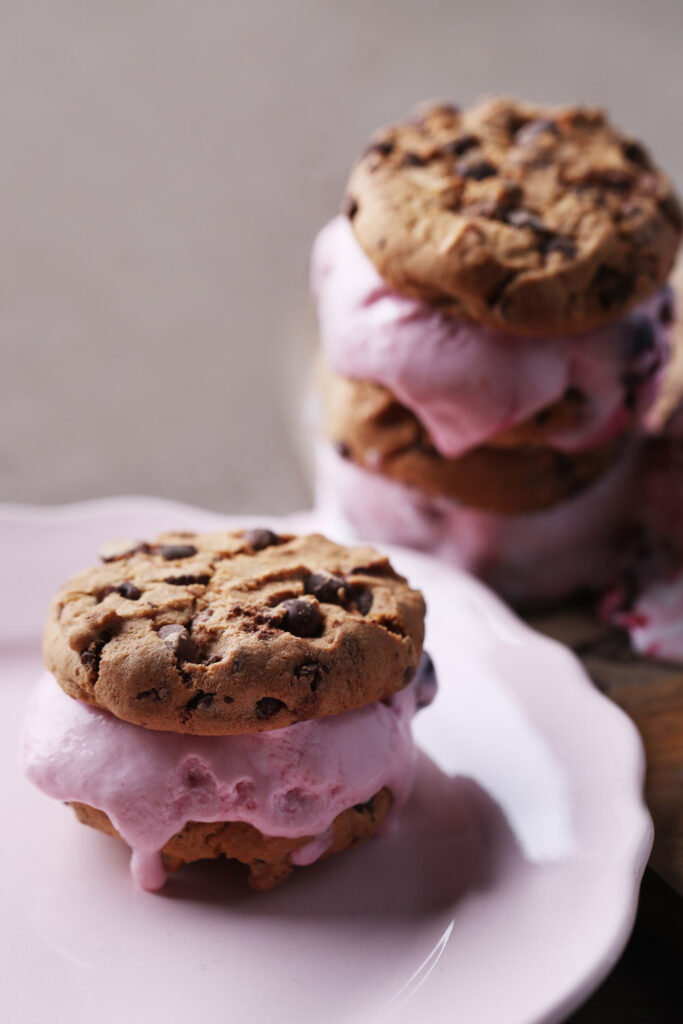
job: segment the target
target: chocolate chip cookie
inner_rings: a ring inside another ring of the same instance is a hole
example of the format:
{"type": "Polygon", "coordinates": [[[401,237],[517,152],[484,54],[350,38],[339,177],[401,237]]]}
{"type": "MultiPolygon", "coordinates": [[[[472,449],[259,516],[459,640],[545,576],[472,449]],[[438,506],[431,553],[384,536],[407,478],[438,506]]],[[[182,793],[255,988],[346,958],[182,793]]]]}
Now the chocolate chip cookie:
{"type": "Polygon", "coordinates": [[[390,391],[378,384],[344,378],[324,369],[320,375],[325,401],[325,432],[339,452],[365,468],[416,488],[431,497],[448,497],[473,508],[510,515],[537,512],[569,499],[590,485],[611,467],[622,451],[626,434],[580,453],[568,454],[543,443],[543,435],[548,425],[569,424],[572,416],[579,415],[578,404],[570,396],[558,403],[541,422],[522,425],[488,444],[477,447],[457,458],[446,458],[438,452],[424,427],[413,413],[400,403],[390,391]]]}
{"type": "Polygon", "coordinates": [[[109,711],[122,720],[151,729],[203,735],[247,733],[280,728],[298,721],[343,712],[390,696],[410,682],[420,661],[424,627],[424,601],[378,552],[368,547],[344,548],[318,535],[299,537],[276,534],[265,528],[239,532],[167,534],[150,543],[134,540],[108,545],[101,553],[103,564],[74,576],[58,591],[50,607],[44,638],[46,664],[68,695],[109,711]]]}
{"type": "Polygon", "coordinates": [[[496,98],[464,111],[443,103],[427,106],[410,119],[379,131],[352,171],[344,207],[359,243],[389,286],[461,318],[517,333],[558,334],[582,332],[612,321],[655,292],[667,280],[683,229],[681,207],[671,185],[638,141],[619,132],[599,109],[574,106],[552,108],[496,98]]]}

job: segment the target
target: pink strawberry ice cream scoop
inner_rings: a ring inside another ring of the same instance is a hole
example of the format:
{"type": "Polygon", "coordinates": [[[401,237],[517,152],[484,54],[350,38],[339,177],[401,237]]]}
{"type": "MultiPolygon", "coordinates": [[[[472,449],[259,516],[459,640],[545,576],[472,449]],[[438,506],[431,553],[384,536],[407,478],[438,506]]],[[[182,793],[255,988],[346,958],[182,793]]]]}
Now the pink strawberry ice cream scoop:
{"type": "Polygon", "coordinates": [[[188,822],[247,822],[266,836],[313,837],[310,843],[294,851],[292,863],[308,864],[324,853],[332,838],[331,827],[334,818],[345,809],[367,801],[384,786],[392,792],[394,809],[401,806],[411,789],[416,754],[410,730],[413,714],[432,700],[436,683],[429,659],[425,657],[413,682],[390,698],[346,713],[300,722],[278,730],[230,736],[198,736],[146,730],[67,696],[49,672],[43,675],[32,698],[23,736],[23,763],[28,778],[46,794],[60,800],[81,802],[103,811],[132,850],[131,871],[137,884],[148,890],[158,889],[166,879],[159,851],[188,822]]]}
{"type": "Polygon", "coordinates": [[[511,335],[444,315],[426,304],[398,294],[386,285],[355,239],[347,218],[337,217],[322,230],[315,243],[312,260],[312,287],[317,303],[322,346],[334,371],[347,377],[368,380],[385,386],[422,421],[438,450],[446,457],[456,457],[517,425],[561,399],[572,388],[585,399],[585,412],[578,426],[548,435],[547,444],[565,451],[577,451],[603,443],[623,430],[634,417],[642,418],[653,401],[669,349],[667,326],[671,318],[671,292],[663,289],[629,315],[604,328],[580,335],[548,338],[511,335]]]}

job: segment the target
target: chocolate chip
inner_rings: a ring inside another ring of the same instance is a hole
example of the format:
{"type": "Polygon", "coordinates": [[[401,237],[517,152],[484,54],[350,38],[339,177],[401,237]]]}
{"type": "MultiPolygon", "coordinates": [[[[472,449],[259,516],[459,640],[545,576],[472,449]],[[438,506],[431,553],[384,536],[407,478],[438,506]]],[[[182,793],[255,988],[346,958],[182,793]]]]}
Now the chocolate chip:
{"type": "Polygon", "coordinates": [[[456,166],[456,173],[465,178],[480,181],[497,174],[497,169],[489,160],[481,160],[474,162],[460,161],[456,166]]]}
{"type": "Polygon", "coordinates": [[[351,600],[355,603],[358,610],[362,615],[367,615],[372,607],[374,598],[373,593],[369,588],[363,586],[355,585],[351,589],[351,600]]]}
{"type": "Polygon", "coordinates": [[[324,571],[307,575],[304,581],[304,593],[314,595],[321,603],[338,604],[344,600],[346,584],[344,578],[324,571]]]}
{"type": "Polygon", "coordinates": [[[505,182],[496,198],[490,197],[479,199],[474,202],[460,208],[460,213],[466,215],[487,217],[505,221],[510,208],[519,204],[523,197],[523,191],[519,185],[509,182],[505,182]]]}
{"type": "Polygon", "coordinates": [[[112,635],[109,631],[103,630],[98,633],[96,637],[89,645],[87,649],[81,652],[80,656],[80,660],[83,665],[89,668],[93,668],[96,673],[99,669],[99,665],[103,648],[112,639],[112,635]]]}
{"type": "Polygon", "coordinates": [[[135,699],[138,700],[150,700],[156,703],[161,702],[161,695],[159,689],[155,687],[137,693],[135,699]]]}
{"type": "Polygon", "coordinates": [[[229,704],[234,703],[234,698],[230,696],[224,694],[223,699],[224,703],[229,704]]]}
{"type": "Polygon", "coordinates": [[[353,220],[358,211],[358,203],[352,196],[346,196],[343,201],[342,206],[342,214],[346,216],[349,220],[353,220]]]}
{"type": "Polygon", "coordinates": [[[651,160],[649,155],[643,146],[639,143],[633,140],[625,140],[622,146],[622,151],[625,157],[631,162],[641,167],[650,169],[651,165],[651,160]]]}
{"type": "Polygon", "coordinates": [[[185,706],[187,710],[208,710],[213,706],[215,693],[211,692],[206,692],[199,690],[196,695],[191,698],[186,704],[185,706]]]}
{"type": "MultiPolygon", "coordinates": [[[[192,621],[192,627],[199,625],[211,618],[213,611],[211,608],[205,608],[200,612],[196,615],[192,621]]],[[[238,609],[234,607],[233,611],[237,611],[238,609]]],[[[238,610],[241,612],[241,609],[238,610]]]]}
{"type": "Polygon", "coordinates": [[[683,213],[680,205],[677,199],[673,196],[667,196],[657,201],[661,211],[668,220],[673,224],[676,229],[680,231],[683,226],[683,213]]]}
{"type": "Polygon", "coordinates": [[[151,549],[147,543],[134,540],[123,540],[109,543],[101,547],[98,553],[99,558],[106,563],[119,560],[130,556],[137,553],[149,553],[151,549]]]}
{"type": "Polygon", "coordinates": [[[159,547],[159,554],[166,560],[177,560],[191,557],[197,553],[197,549],[193,545],[187,544],[164,544],[159,547]]]}
{"type": "Polygon", "coordinates": [[[180,575],[176,576],[171,576],[164,578],[164,582],[173,585],[185,586],[195,584],[207,585],[210,578],[208,575],[180,575]]]}
{"type": "Polygon", "coordinates": [[[170,640],[177,635],[188,637],[190,636],[186,628],[180,624],[169,624],[161,627],[158,632],[159,638],[165,641],[170,640]]]}
{"type": "Polygon", "coordinates": [[[673,304],[670,298],[666,298],[660,306],[659,313],[659,319],[663,326],[668,326],[673,322],[674,316],[674,309],[673,304]]]}
{"type": "Polygon", "coordinates": [[[498,305],[501,301],[507,288],[516,278],[516,273],[512,272],[505,275],[497,282],[489,293],[486,298],[488,305],[492,307],[498,305]]]}
{"type": "Polygon", "coordinates": [[[585,179],[586,184],[593,184],[621,191],[628,190],[633,184],[634,179],[630,173],[613,168],[598,169],[598,168],[588,174],[585,179]]]}
{"type": "Polygon", "coordinates": [[[374,142],[370,148],[373,151],[379,153],[384,156],[390,156],[396,146],[393,141],[389,140],[374,142]]]}
{"type": "Polygon", "coordinates": [[[480,145],[480,139],[475,135],[470,133],[466,133],[447,143],[442,148],[443,152],[459,156],[464,155],[467,151],[480,145]]]}
{"type": "Polygon", "coordinates": [[[506,213],[504,217],[505,222],[517,228],[527,228],[539,234],[543,235],[550,234],[550,230],[540,218],[530,211],[522,209],[514,209],[506,213]]]}
{"type": "Polygon", "coordinates": [[[499,203],[502,209],[506,210],[513,206],[519,205],[523,197],[523,190],[521,186],[514,182],[507,181],[502,183],[499,199],[499,203]]]}
{"type": "Polygon", "coordinates": [[[142,592],[134,583],[127,581],[122,583],[115,588],[120,595],[126,599],[136,601],[141,597],[142,592]]]}
{"type": "Polygon", "coordinates": [[[643,355],[654,350],[656,343],[656,335],[654,327],[650,319],[645,316],[638,316],[632,318],[630,327],[629,356],[633,358],[643,355]]]}
{"type": "Polygon", "coordinates": [[[642,213],[642,208],[639,202],[635,201],[631,198],[623,199],[619,212],[622,218],[639,217],[642,213]]]}
{"type": "Polygon", "coordinates": [[[559,130],[555,121],[545,118],[539,118],[526,123],[516,132],[515,141],[516,145],[526,146],[535,142],[540,135],[547,134],[559,135],[559,130]]]}
{"type": "Polygon", "coordinates": [[[425,158],[414,152],[406,152],[402,159],[402,165],[407,166],[423,166],[428,162],[425,158]]]}
{"type": "Polygon", "coordinates": [[[175,653],[178,658],[185,661],[196,662],[198,658],[197,648],[190,636],[188,630],[183,626],[179,624],[169,624],[160,628],[158,632],[159,637],[171,651],[175,653]]]}
{"type": "Polygon", "coordinates": [[[364,803],[353,805],[353,810],[359,813],[374,814],[374,797],[364,803]]]}
{"type": "Polygon", "coordinates": [[[543,254],[558,253],[568,259],[573,259],[576,255],[577,249],[575,243],[570,239],[565,236],[558,235],[550,238],[543,244],[543,254]]]}
{"type": "Polygon", "coordinates": [[[286,708],[286,704],[282,701],[276,698],[270,697],[265,697],[260,699],[256,702],[255,709],[256,718],[260,720],[266,720],[271,718],[282,710],[286,708]]]}
{"type": "Polygon", "coordinates": [[[281,627],[297,637],[312,637],[318,635],[322,630],[322,615],[316,603],[298,598],[283,601],[279,607],[283,609],[285,614],[281,627]]]}
{"type": "Polygon", "coordinates": [[[310,662],[299,666],[295,671],[295,678],[305,684],[307,684],[312,692],[316,691],[322,679],[322,668],[320,664],[315,662],[310,662]]]}
{"type": "Polygon", "coordinates": [[[337,454],[342,458],[346,460],[350,459],[351,453],[350,448],[345,442],[341,441],[333,441],[333,447],[337,454]]]}
{"type": "Polygon", "coordinates": [[[593,279],[592,284],[602,308],[607,310],[616,305],[622,305],[632,294],[635,281],[634,275],[617,270],[606,265],[602,265],[593,279]]]}
{"type": "Polygon", "coordinates": [[[266,528],[256,528],[244,531],[242,535],[244,539],[254,550],[258,551],[280,543],[280,539],[278,535],[271,530],[266,528]]]}

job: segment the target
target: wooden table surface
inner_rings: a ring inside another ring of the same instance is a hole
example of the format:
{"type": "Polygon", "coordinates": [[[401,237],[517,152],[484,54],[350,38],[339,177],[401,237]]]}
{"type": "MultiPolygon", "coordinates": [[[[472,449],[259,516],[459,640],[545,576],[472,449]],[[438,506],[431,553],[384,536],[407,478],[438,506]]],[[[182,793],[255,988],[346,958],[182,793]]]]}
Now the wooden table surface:
{"type": "Polygon", "coordinates": [[[622,630],[598,622],[590,605],[577,605],[571,608],[529,616],[528,620],[536,629],[565,643],[579,656],[595,685],[626,712],[636,724],[643,740],[647,757],[646,798],[655,826],[655,839],[649,866],[679,894],[683,894],[683,666],[642,658],[631,651],[627,637],[622,630]]]}
{"type": "Polygon", "coordinates": [[[631,717],[643,738],[647,762],[645,795],[655,826],[654,845],[641,890],[639,910],[633,934],[619,963],[593,997],[570,1019],[572,1024],[672,1024],[683,1017],[682,975],[683,970],[683,666],[643,658],[634,654],[623,631],[598,622],[591,606],[578,604],[566,609],[526,617],[534,628],[568,645],[579,656],[595,685],[631,717]]]}

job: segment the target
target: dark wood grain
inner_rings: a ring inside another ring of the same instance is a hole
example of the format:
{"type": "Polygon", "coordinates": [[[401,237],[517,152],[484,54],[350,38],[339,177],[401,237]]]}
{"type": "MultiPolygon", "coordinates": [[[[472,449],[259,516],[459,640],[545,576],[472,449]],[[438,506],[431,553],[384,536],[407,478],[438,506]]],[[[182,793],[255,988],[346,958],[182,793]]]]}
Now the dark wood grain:
{"type": "Polygon", "coordinates": [[[621,630],[599,623],[591,606],[578,604],[573,607],[529,616],[527,621],[540,631],[566,644],[576,652],[596,686],[626,712],[635,723],[643,739],[647,758],[646,799],[655,824],[655,838],[650,865],[678,894],[683,894],[683,666],[646,659],[632,653],[626,636],[621,630]]]}

